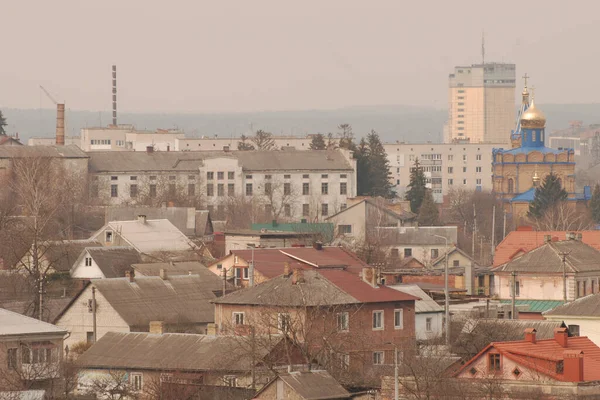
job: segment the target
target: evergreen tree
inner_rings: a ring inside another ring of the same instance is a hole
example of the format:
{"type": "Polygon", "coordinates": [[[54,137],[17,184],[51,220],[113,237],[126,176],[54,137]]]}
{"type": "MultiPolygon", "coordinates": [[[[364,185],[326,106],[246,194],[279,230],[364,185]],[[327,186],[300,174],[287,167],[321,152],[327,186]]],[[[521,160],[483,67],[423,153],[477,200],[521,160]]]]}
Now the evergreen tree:
{"type": "Polygon", "coordinates": [[[249,141],[248,137],[242,134],[240,138],[240,142],[238,142],[238,150],[244,151],[255,150],[255,148],[249,141]]]}
{"type": "Polygon", "coordinates": [[[354,153],[354,157],[357,161],[357,193],[360,197],[360,195],[369,195],[371,188],[371,183],[369,177],[369,148],[365,139],[362,138],[358,146],[355,146],[354,153]]]}
{"type": "Polygon", "coordinates": [[[409,189],[406,193],[405,200],[410,201],[410,205],[412,213],[418,214],[426,192],[426,179],[421,166],[420,165],[418,158],[416,158],[413,168],[411,169],[410,180],[408,187],[409,189]]]}
{"type": "Polygon", "coordinates": [[[327,149],[333,149],[337,148],[337,146],[335,142],[333,133],[329,132],[327,136],[327,149]]]}
{"type": "Polygon", "coordinates": [[[535,189],[534,200],[529,205],[529,209],[528,216],[535,218],[540,218],[544,215],[546,211],[550,209],[567,199],[568,195],[565,189],[561,187],[558,176],[553,173],[549,173],[546,177],[541,185],[535,189]]]}
{"type": "Polygon", "coordinates": [[[431,190],[427,189],[424,196],[419,212],[417,219],[419,226],[436,226],[440,225],[439,220],[439,211],[437,206],[433,198],[431,190]]]}
{"type": "Polygon", "coordinates": [[[600,184],[596,184],[593,191],[592,197],[590,203],[590,207],[592,218],[592,219],[596,224],[600,224],[600,184]]]}
{"type": "Polygon", "coordinates": [[[6,135],[6,132],[4,127],[7,126],[6,118],[3,115],[1,109],[0,112],[0,135],[6,135]]]}
{"type": "Polygon", "coordinates": [[[325,150],[327,146],[326,145],[325,138],[323,134],[319,133],[315,135],[312,138],[309,148],[312,150],[325,150]]]}
{"type": "Polygon", "coordinates": [[[379,196],[386,198],[391,198],[395,196],[390,181],[391,176],[388,158],[378,134],[373,130],[371,130],[366,139],[369,150],[368,159],[368,177],[370,188],[368,195],[376,197],[379,196]]]}
{"type": "Polygon", "coordinates": [[[261,130],[257,130],[254,136],[251,140],[255,145],[257,150],[274,150],[275,144],[272,133],[261,130]]]}

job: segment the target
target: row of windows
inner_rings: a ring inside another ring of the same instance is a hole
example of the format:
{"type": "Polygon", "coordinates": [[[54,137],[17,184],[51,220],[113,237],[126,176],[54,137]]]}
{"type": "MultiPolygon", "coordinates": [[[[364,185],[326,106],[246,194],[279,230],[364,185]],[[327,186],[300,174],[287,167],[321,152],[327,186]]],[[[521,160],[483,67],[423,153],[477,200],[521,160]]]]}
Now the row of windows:
{"type": "MultiPolygon", "coordinates": [[[[441,160],[441,154],[421,154],[420,157],[421,160],[441,160]],[[436,158],[432,158],[433,155],[436,158]]],[[[409,156],[409,161],[415,161],[416,157],[416,155],[412,154],[410,155],[409,156]]],[[[446,157],[448,157],[448,161],[453,161],[454,159],[454,154],[450,154],[446,157]]],[[[482,160],[482,155],[480,154],[476,154],[476,158],[477,162],[482,160]]],[[[463,154],[463,161],[467,161],[468,158],[466,154],[463,154]]],[[[466,148],[463,148],[463,151],[466,151],[466,148]]],[[[480,151],[480,148],[476,149],[480,151]]],[[[449,150],[452,151],[451,147],[449,150]]],[[[410,150],[413,151],[413,149],[410,150]]]]}
{"type": "MultiPolygon", "coordinates": [[[[139,194],[139,189],[137,184],[131,184],[129,187],[129,196],[132,198],[137,198],[139,194]]],[[[152,198],[157,196],[157,184],[150,184],[148,187],[148,196],[152,198]]],[[[115,198],[119,197],[119,190],[118,185],[114,184],[110,186],[110,197],[115,198]]],[[[196,196],[196,184],[188,184],[187,189],[187,195],[191,197],[196,196]]],[[[173,196],[176,194],[177,190],[176,184],[169,184],[168,187],[169,194],[173,196]]],[[[99,193],[98,186],[92,184],[91,193],[91,197],[98,197],[99,193]]],[[[228,188],[228,196],[234,196],[234,185],[229,183],[228,188]]],[[[208,184],[207,187],[208,190],[208,184]]]]}
{"type": "MultiPolygon", "coordinates": [[[[225,172],[221,171],[220,171],[218,172],[217,173],[217,179],[220,180],[224,180],[225,172]]],[[[215,175],[214,172],[210,171],[206,173],[207,175],[207,180],[213,180],[215,175]]],[[[227,174],[227,179],[231,180],[234,179],[235,175],[233,171],[228,171],[227,174]]]]}
{"type": "MultiPolygon", "coordinates": [[[[283,186],[283,195],[292,195],[292,187],[291,183],[286,182],[283,186]]],[[[269,195],[273,194],[273,188],[272,183],[266,182],[264,185],[264,194],[269,195]]],[[[321,182],[321,195],[329,195],[329,183],[325,182],[321,182]]],[[[339,191],[340,195],[347,195],[347,183],[342,181],[339,185],[339,191]]],[[[310,195],[310,183],[304,182],[302,185],[302,195],[310,195]]],[[[247,196],[252,196],[254,193],[254,188],[252,183],[246,183],[246,190],[245,192],[247,196]]],[[[212,193],[212,184],[208,184],[207,187],[207,195],[211,196],[213,195],[208,193],[212,193]],[[209,185],[211,188],[210,192],[208,189],[209,185]]]]}
{"type": "MultiPolygon", "coordinates": [[[[177,180],[177,176],[173,175],[169,175],[167,180],[173,181],[177,180]]],[[[196,175],[188,175],[188,180],[196,180],[196,175]]],[[[130,181],[136,181],[138,180],[138,176],[130,176],[130,181]]],[[[118,180],[118,176],[111,176],[110,179],[112,181],[116,181],[118,180]]],[[[157,180],[157,176],[155,175],[153,176],[149,176],[149,180],[157,180]]],[[[94,176],[93,180],[98,180],[98,176],[94,176]]]]}
{"type": "MultiPolygon", "coordinates": [[[[208,205],[207,208],[211,214],[218,218],[225,217],[225,205],[217,205],[216,210],[213,205],[208,205]]],[[[320,209],[320,215],[324,217],[329,216],[329,203],[323,203],[319,206],[317,206],[318,212],[320,209]]],[[[304,203],[302,206],[302,217],[310,217],[310,204],[304,203]]],[[[286,217],[291,217],[292,209],[290,204],[283,204],[283,215],[286,217]]],[[[272,205],[266,204],[264,207],[264,211],[267,216],[271,217],[273,214],[273,210],[272,205]]],[[[346,209],[348,204],[342,203],[340,206],[340,211],[346,209]]]]}
{"type": "Polygon", "coordinates": [[[92,139],[90,142],[91,145],[110,145],[111,143],[111,139],[92,139]]]}
{"type": "MultiPolygon", "coordinates": [[[[45,364],[56,363],[59,357],[58,348],[54,346],[32,343],[31,347],[21,346],[21,364],[45,364]]],[[[7,348],[7,365],[8,369],[18,369],[18,348],[7,348]]]]}
{"type": "MultiPolygon", "coordinates": [[[[476,173],[481,173],[482,171],[482,167],[479,166],[474,169],[476,169],[476,173]]],[[[448,167],[447,171],[448,171],[449,174],[452,174],[453,172],[453,167],[448,167]]],[[[466,173],[467,171],[467,167],[462,167],[463,173],[466,173]]]]}
{"type": "MultiPolygon", "coordinates": [[[[272,175],[267,174],[264,177],[265,180],[270,180],[272,179],[272,175]]],[[[253,179],[253,175],[249,174],[244,177],[248,180],[253,179]]],[[[303,174],[302,177],[304,179],[310,179],[310,175],[308,174],[303,174]]],[[[328,174],[321,174],[321,179],[328,179],[328,174]]],[[[291,179],[291,175],[289,174],[285,174],[283,179],[291,179]]],[[[347,174],[340,174],[340,179],[345,179],[347,178],[347,174]]],[[[230,178],[228,179],[232,179],[234,178],[230,178]]]]}
{"type": "MultiPolygon", "coordinates": [[[[476,185],[482,185],[482,179],[478,178],[476,180],[476,185]]],[[[454,184],[453,179],[448,179],[448,185],[451,186],[454,184]]],[[[467,179],[463,179],[463,185],[467,185],[467,179]]]]}

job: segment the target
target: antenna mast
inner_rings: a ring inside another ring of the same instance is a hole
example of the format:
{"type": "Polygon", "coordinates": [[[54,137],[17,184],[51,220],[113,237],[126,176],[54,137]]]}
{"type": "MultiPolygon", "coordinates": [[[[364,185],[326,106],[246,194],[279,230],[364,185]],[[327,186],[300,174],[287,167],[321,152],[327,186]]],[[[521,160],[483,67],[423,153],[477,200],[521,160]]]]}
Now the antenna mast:
{"type": "Polygon", "coordinates": [[[484,37],[484,33],[482,30],[481,52],[482,56],[482,64],[485,65],[485,44],[484,37]]]}
{"type": "Polygon", "coordinates": [[[117,127],[117,76],[116,65],[113,65],[112,68],[112,120],[112,124],[117,127]]]}

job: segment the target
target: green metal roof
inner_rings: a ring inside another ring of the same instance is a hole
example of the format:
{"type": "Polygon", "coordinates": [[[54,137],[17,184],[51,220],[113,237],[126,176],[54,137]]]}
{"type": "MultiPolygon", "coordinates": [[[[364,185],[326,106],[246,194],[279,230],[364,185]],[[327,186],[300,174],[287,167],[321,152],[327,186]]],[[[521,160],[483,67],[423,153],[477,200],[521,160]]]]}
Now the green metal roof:
{"type": "Polygon", "coordinates": [[[307,222],[293,223],[285,223],[273,222],[271,223],[255,223],[251,225],[251,229],[259,231],[263,229],[270,231],[295,232],[300,233],[311,233],[320,234],[323,236],[323,240],[328,241],[333,240],[334,226],[332,223],[311,223],[307,222]]]}
{"type": "MultiPolygon", "coordinates": [[[[563,301],[549,300],[526,300],[518,299],[514,301],[517,306],[524,305],[530,306],[527,312],[532,312],[541,313],[552,309],[564,303],[563,301]]],[[[511,300],[499,300],[505,304],[511,304],[511,300]]]]}

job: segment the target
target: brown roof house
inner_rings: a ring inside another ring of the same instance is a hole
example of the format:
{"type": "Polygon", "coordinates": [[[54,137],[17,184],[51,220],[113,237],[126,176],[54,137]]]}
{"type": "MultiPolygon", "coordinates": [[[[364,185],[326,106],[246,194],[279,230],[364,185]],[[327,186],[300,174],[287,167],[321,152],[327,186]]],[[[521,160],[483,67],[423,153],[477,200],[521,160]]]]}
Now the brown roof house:
{"type": "Polygon", "coordinates": [[[126,272],[131,270],[131,265],[142,261],[140,253],[132,247],[112,246],[114,247],[86,247],[81,253],[70,269],[71,277],[75,279],[96,279],[124,277],[126,272]]]}
{"type": "Polygon", "coordinates": [[[352,398],[351,394],[326,371],[322,370],[314,370],[310,371],[297,371],[281,374],[258,392],[254,399],[263,400],[290,398],[302,400],[329,400],[348,399],[352,398]]]}
{"type": "Polygon", "coordinates": [[[243,335],[284,333],[302,349],[306,364],[316,361],[341,382],[362,383],[375,380],[393,357],[394,345],[405,351],[412,350],[415,340],[415,301],[417,297],[377,284],[374,268],[364,268],[361,277],[338,267],[308,270],[296,269],[292,271],[288,269],[282,275],[254,286],[239,290],[215,300],[215,321],[220,334],[236,334],[243,335]]]}
{"type": "Polygon", "coordinates": [[[41,389],[48,389],[58,384],[62,376],[61,364],[63,352],[63,341],[67,334],[66,330],[51,324],[0,308],[0,368],[1,386],[3,390],[15,391],[34,386],[41,389]]]}
{"type": "Polygon", "coordinates": [[[66,341],[69,346],[81,342],[93,342],[93,295],[96,299],[96,310],[97,340],[108,332],[149,332],[153,323],[160,331],[179,332],[206,333],[207,324],[214,322],[214,306],[210,301],[216,299],[215,292],[222,290],[222,282],[217,276],[201,276],[196,275],[170,276],[164,270],[160,277],[136,277],[131,273],[124,278],[98,279],[87,285],[73,300],[70,305],[56,319],[54,323],[72,333],[66,341]]]}
{"type": "MultiPolygon", "coordinates": [[[[77,359],[77,365],[80,369],[77,392],[82,395],[97,392],[97,381],[116,379],[125,381],[126,387],[152,398],[159,392],[163,393],[175,384],[179,386],[179,397],[170,392],[168,398],[189,398],[195,388],[204,391],[212,387],[236,387],[244,389],[259,388],[273,379],[275,370],[296,362],[300,359],[297,353],[283,335],[256,336],[252,346],[244,337],[234,335],[224,336],[190,334],[152,333],[123,333],[109,332],[77,359]]],[[[254,390],[245,393],[245,399],[252,398],[254,390]]]]}

